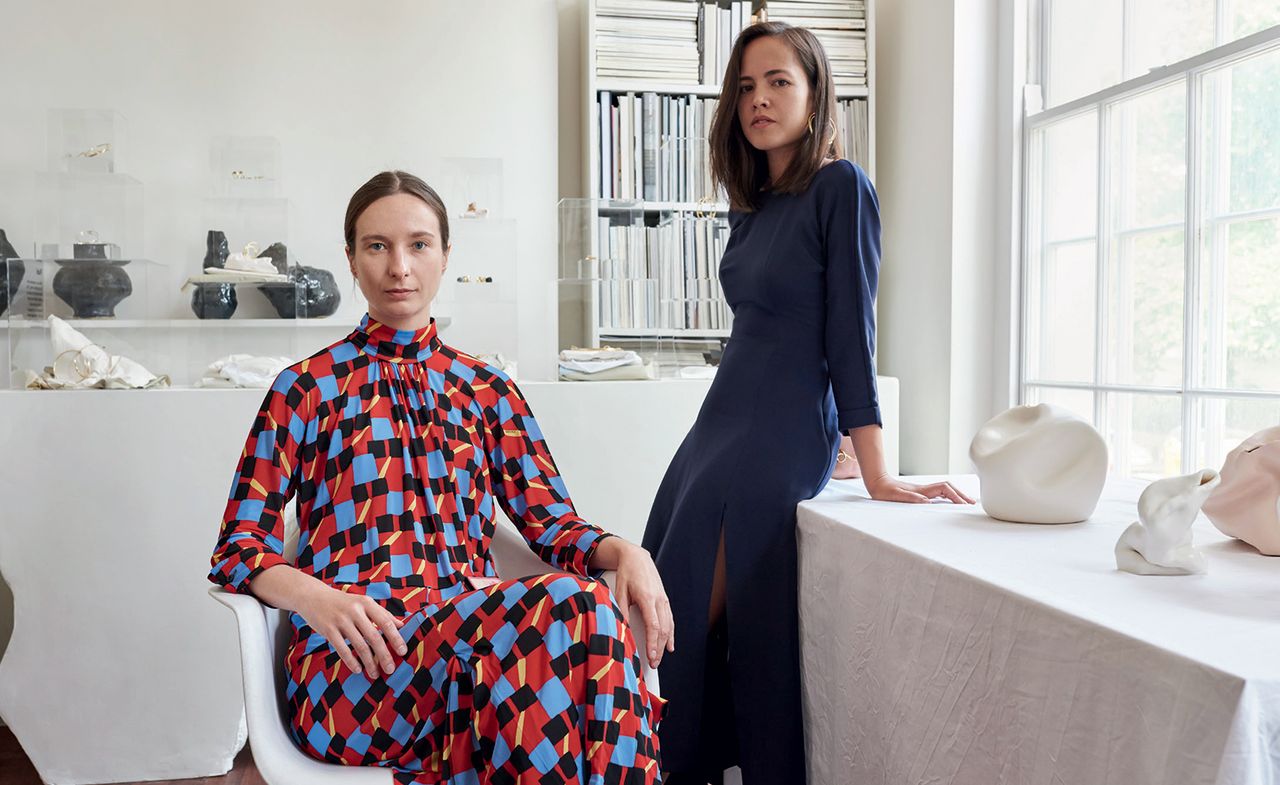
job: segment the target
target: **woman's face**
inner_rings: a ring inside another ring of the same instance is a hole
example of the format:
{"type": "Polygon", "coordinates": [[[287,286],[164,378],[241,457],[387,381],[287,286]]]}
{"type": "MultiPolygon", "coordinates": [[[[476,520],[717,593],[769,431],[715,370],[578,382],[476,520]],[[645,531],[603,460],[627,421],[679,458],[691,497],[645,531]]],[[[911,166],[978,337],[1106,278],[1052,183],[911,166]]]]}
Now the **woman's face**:
{"type": "Polygon", "coordinates": [[[739,122],[748,141],[753,147],[773,156],[779,153],[790,155],[808,132],[808,119],[811,112],[811,92],[803,69],[790,45],[777,36],[763,36],[750,42],[742,53],[737,108],[739,122]]]}
{"type": "Polygon", "coordinates": [[[399,193],[378,199],[359,215],[355,228],[355,246],[346,250],[351,270],[367,301],[370,317],[383,324],[399,329],[421,329],[430,321],[430,305],[439,290],[442,278],[447,266],[449,249],[442,244],[439,220],[434,210],[412,194],[399,193]]]}

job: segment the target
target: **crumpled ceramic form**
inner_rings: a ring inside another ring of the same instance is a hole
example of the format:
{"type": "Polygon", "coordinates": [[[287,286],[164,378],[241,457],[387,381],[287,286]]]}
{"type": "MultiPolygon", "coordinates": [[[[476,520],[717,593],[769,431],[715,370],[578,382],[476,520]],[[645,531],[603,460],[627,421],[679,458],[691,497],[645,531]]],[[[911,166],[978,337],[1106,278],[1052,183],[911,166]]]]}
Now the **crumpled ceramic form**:
{"type": "Polygon", "coordinates": [[[1192,527],[1203,505],[1220,482],[1219,472],[1208,469],[1186,475],[1157,480],[1145,488],[1138,501],[1139,520],[1128,526],[1115,545],[1117,569],[1141,575],[1177,575],[1206,573],[1207,569],[1205,557],[1193,544],[1192,527]]]}
{"type": "Polygon", "coordinates": [[[1260,431],[1244,441],[1228,455],[1221,471],[1222,481],[1204,506],[1204,513],[1221,532],[1250,544],[1264,555],[1280,556],[1280,425],[1260,431]]]}
{"type": "Polygon", "coordinates": [[[970,457],[977,469],[981,485],[980,502],[990,517],[1012,522],[1054,524],[1078,522],[1088,519],[1096,507],[1104,485],[1108,464],[1108,453],[1104,440],[1091,425],[1064,408],[1048,404],[1015,406],[987,422],[973,439],[970,449],[970,457]]]}

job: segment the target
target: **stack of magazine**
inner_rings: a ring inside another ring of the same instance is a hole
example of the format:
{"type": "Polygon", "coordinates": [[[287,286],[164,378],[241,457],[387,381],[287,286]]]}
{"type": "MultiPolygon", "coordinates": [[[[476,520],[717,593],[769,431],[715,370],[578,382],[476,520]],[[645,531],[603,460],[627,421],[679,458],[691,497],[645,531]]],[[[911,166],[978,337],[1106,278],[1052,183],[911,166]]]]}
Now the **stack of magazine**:
{"type": "Polygon", "coordinates": [[[596,61],[597,75],[602,78],[640,79],[665,82],[696,83],[700,73],[700,56],[698,43],[700,4],[689,0],[599,0],[597,5],[596,26],[596,61]]]}
{"type": "Polygon", "coordinates": [[[823,45],[832,66],[834,81],[837,88],[867,86],[867,70],[866,5],[864,0],[766,0],[765,8],[768,21],[784,22],[811,30],[823,45]]]}

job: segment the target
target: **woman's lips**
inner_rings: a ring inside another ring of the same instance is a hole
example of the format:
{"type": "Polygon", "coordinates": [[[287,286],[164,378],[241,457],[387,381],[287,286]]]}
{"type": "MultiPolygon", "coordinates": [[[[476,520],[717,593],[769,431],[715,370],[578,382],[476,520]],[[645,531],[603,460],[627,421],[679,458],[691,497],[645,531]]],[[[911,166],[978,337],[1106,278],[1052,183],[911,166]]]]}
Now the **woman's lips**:
{"type": "Polygon", "coordinates": [[[754,128],[759,128],[774,124],[775,121],[768,118],[759,118],[752,121],[751,126],[754,128]]]}
{"type": "Polygon", "coordinates": [[[417,291],[416,290],[410,289],[394,289],[390,290],[384,290],[388,297],[399,300],[406,299],[417,291]]]}

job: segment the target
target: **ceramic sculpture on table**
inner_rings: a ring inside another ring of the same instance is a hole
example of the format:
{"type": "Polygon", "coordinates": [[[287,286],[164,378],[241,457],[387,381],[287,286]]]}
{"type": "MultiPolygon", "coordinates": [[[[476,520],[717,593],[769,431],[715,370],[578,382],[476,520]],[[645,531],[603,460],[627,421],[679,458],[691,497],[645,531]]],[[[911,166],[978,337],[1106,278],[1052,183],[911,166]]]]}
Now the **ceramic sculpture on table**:
{"type": "Polygon", "coordinates": [[[1205,515],[1223,533],[1246,542],[1263,554],[1274,556],[1280,555],[1280,425],[1260,431],[1247,439],[1229,453],[1221,471],[1222,481],[1204,506],[1205,515]]]}
{"type": "Polygon", "coordinates": [[[25,273],[25,264],[18,259],[19,255],[7,238],[5,230],[0,229],[0,316],[5,313],[11,300],[15,297],[25,273]]]}
{"type": "Polygon", "coordinates": [[[1014,407],[988,421],[973,439],[970,449],[970,457],[977,469],[981,485],[980,501],[989,517],[1012,522],[1047,524],[1073,523],[1087,520],[1095,509],[1104,485],[1108,463],[1107,448],[1102,438],[1092,426],[1066,409],[1048,404],[1014,407]]]}
{"type": "Polygon", "coordinates": [[[290,283],[263,284],[259,287],[281,318],[322,318],[332,315],[338,308],[341,298],[335,277],[328,270],[301,265],[296,265],[289,270],[290,283]]]}
{"type": "Polygon", "coordinates": [[[1141,494],[1138,504],[1139,520],[1128,527],[1117,541],[1114,551],[1118,569],[1141,575],[1179,575],[1204,573],[1208,569],[1204,556],[1193,544],[1192,527],[1202,507],[1221,480],[1217,471],[1202,470],[1186,475],[1162,479],[1151,483],[1141,494]]]}

